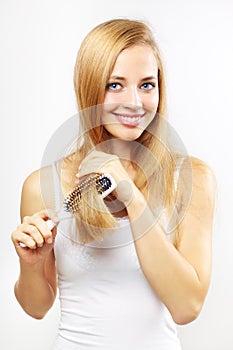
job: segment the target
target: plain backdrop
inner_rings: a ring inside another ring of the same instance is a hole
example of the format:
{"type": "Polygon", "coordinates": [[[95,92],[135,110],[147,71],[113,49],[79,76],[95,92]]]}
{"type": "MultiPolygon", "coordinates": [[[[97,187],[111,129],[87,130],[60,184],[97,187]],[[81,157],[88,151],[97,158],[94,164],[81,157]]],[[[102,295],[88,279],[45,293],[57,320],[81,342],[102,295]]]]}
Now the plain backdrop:
{"type": "Polygon", "coordinates": [[[100,22],[120,16],[146,20],[152,25],[163,56],[167,76],[169,111],[169,120],[181,137],[189,153],[206,161],[215,172],[218,185],[218,190],[213,239],[213,271],[211,284],[207,298],[200,316],[194,322],[178,328],[184,350],[233,350],[233,324],[232,320],[233,306],[233,233],[231,222],[233,207],[233,179],[232,175],[233,123],[233,0],[156,0],[130,1],[120,0],[113,2],[99,0],[0,0],[0,95],[1,135],[0,140],[1,164],[0,289],[0,350],[49,350],[55,335],[59,314],[59,304],[58,299],[43,320],[35,320],[25,314],[16,302],[13,291],[13,286],[19,272],[18,259],[11,242],[10,235],[19,222],[19,208],[21,187],[26,175],[40,167],[44,150],[55,130],[76,112],[76,104],[73,89],[73,68],[78,48],[82,40],[89,30],[100,22]]]}

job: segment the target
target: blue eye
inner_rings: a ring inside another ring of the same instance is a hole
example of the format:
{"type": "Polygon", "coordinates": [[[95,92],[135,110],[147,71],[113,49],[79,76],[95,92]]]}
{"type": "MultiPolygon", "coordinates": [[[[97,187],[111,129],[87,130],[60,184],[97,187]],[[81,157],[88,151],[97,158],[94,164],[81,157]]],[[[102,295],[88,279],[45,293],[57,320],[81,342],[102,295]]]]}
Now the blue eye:
{"type": "Polygon", "coordinates": [[[143,83],[141,86],[142,89],[145,90],[152,90],[155,86],[155,84],[150,82],[151,83],[146,82],[148,83],[143,83]]]}
{"type": "Polygon", "coordinates": [[[121,87],[122,86],[118,83],[109,83],[108,85],[107,83],[106,90],[110,90],[115,91],[120,89],[121,87]]]}

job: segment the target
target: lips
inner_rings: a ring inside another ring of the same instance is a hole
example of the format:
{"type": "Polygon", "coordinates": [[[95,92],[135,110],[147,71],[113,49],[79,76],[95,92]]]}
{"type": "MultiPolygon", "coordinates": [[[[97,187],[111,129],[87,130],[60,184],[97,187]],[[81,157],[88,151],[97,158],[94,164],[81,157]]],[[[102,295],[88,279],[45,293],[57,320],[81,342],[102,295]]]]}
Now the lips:
{"type": "Polygon", "coordinates": [[[142,115],[128,115],[118,114],[114,113],[114,115],[118,121],[119,122],[125,126],[134,127],[138,126],[142,117],[142,115]]]}

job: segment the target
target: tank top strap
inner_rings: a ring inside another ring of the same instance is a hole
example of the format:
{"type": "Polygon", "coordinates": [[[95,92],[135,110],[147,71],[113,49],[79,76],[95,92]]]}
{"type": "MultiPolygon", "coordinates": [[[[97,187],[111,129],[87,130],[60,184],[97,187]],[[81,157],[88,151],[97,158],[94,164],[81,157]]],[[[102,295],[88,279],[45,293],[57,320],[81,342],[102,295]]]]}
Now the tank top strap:
{"type": "Polygon", "coordinates": [[[164,214],[164,219],[166,223],[166,232],[170,241],[174,244],[175,240],[174,230],[176,226],[179,219],[179,204],[177,200],[178,190],[178,185],[180,174],[184,160],[185,160],[185,156],[181,156],[176,158],[176,167],[173,176],[173,192],[176,199],[173,207],[170,213],[169,213],[165,211],[164,214]]]}
{"type": "Polygon", "coordinates": [[[44,207],[51,210],[56,210],[55,197],[54,179],[53,170],[53,166],[51,163],[50,165],[42,167],[40,170],[40,188],[42,199],[43,199],[44,207]]]}
{"type": "Polygon", "coordinates": [[[183,163],[185,159],[184,155],[183,157],[179,157],[176,161],[176,168],[174,172],[173,182],[174,184],[174,193],[176,194],[178,186],[178,182],[181,168],[182,168],[183,163]]]}
{"type": "Polygon", "coordinates": [[[59,211],[59,210],[61,206],[62,199],[61,198],[61,187],[59,173],[58,169],[59,165],[57,161],[56,161],[52,163],[52,169],[53,181],[53,185],[54,201],[55,211],[59,211]]]}

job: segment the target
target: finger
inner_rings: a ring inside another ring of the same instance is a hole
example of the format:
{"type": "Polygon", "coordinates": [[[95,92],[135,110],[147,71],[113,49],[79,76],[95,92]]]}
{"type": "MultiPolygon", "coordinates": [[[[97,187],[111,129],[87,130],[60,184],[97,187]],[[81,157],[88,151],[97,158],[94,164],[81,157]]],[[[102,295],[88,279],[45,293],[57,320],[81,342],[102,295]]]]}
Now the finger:
{"type": "Polygon", "coordinates": [[[24,248],[26,247],[32,249],[36,249],[37,247],[36,243],[31,236],[23,232],[19,231],[15,230],[17,231],[14,231],[11,238],[12,238],[13,243],[15,247],[16,248],[20,247],[24,248]]]}
{"type": "MultiPolygon", "coordinates": [[[[25,217],[23,220],[23,224],[26,224],[34,226],[46,242],[47,243],[51,243],[52,233],[47,224],[46,225],[46,221],[41,218],[41,217],[34,215],[30,217],[25,217]]],[[[37,233],[36,235],[36,230],[34,230],[33,232],[32,230],[33,236],[34,238],[38,237],[37,233]]],[[[28,232],[29,234],[32,232],[28,232]]]]}
{"type": "Polygon", "coordinates": [[[119,159],[116,155],[103,152],[94,150],[92,150],[82,162],[82,166],[79,171],[79,177],[81,177],[89,174],[95,172],[101,172],[102,168],[112,161],[115,161],[119,159]]]}
{"type": "Polygon", "coordinates": [[[49,218],[50,218],[50,211],[52,210],[48,209],[44,209],[38,212],[31,216],[35,217],[39,217],[45,220],[49,218]]]}
{"type": "MultiPolygon", "coordinates": [[[[18,230],[19,234],[18,241],[22,242],[21,243],[25,243],[28,247],[29,244],[31,248],[34,247],[42,247],[45,241],[43,236],[36,226],[27,224],[22,224],[18,226],[18,230]]],[[[21,244],[21,248],[23,245],[21,244]]]]}
{"type": "Polygon", "coordinates": [[[44,238],[42,234],[36,226],[32,225],[28,225],[24,228],[24,232],[28,234],[34,241],[37,247],[42,247],[44,243],[44,238]]]}
{"type": "Polygon", "coordinates": [[[80,181],[79,177],[80,179],[80,173],[78,173],[74,176],[76,176],[75,183],[76,184],[78,184],[80,181]]]}
{"type": "Polygon", "coordinates": [[[48,239],[45,241],[42,235],[38,232],[36,232],[35,227],[31,229],[30,227],[29,227],[23,231],[27,231],[28,232],[16,231],[14,232],[17,232],[12,234],[12,240],[14,244],[17,248],[19,245],[22,249],[23,248],[27,247],[31,249],[41,248],[46,244],[51,244],[53,243],[57,233],[57,229],[54,223],[53,222],[53,227],[51,227],[52,236],[48,239]]]}
{"type": "Polygon", "coordinates": [[[40,218],[44,220],[46,220],[50,218],[49,210],[50,212],[51,210],[49,209],[44,209],[30,216],[24,216],[22,222],[25,222],[30,223],[33,219],[34,218],[40,218]]]}

